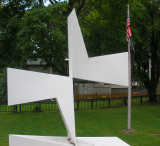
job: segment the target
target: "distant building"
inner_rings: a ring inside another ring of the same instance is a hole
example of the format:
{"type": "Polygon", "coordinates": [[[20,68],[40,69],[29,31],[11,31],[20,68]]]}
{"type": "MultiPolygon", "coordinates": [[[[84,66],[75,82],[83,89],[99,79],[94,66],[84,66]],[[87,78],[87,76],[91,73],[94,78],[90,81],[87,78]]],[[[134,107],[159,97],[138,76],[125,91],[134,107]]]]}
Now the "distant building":
{"type": "Polygon", "coordinates": [[[43,59],[38,59],[35,61],[29,61],[28,59],[27,64],[27,66],[28,70],[33,71],[47,73],[53,74],[51,73],[53,72],[51,67],[47,67],[45,62],[43,61],[41,60],[43,59]]]}
{"type": "Polygon", "coordinates": [[[87,94],[104,94],[119,93],[127,93],[128,91],[128,87],[124,86],[114,85],[103,83],[101,83],[87,82],[88,81],[84,82],[82,81],[80,82],[76,80],[74,86],[74,94],[84,95],[87,94]]]}
{"type": "Polygon", "coordinates": [[[110,85],[111,87],[111,93],[127,93],[128,91],[128,87],[126,86],[114,85],[110,85]]]}
{"type": "MultiPolygon", "coordinates": [[[[124,86],[114,85],[103,83],[90,82],[88,81],[74,79],[74,94],[77,95],[97,94],[106,94],[123,93],[127,93],[128,91],[128,87],[124,86]]],[[[53,73],[58,74],[54,72],[53,71],[51,67],[47,67],[46,63],[40,59],[35,60],[37,61],[27,61],[27,66],[28,70],[33,71],[45,73],[49,73],[51,74],[53,73]]],[[[138,87],[137,85],[136,89],[132,88],[132,91],[135,92],[140,92],[138,91],[144,89],[144,87],[138,87]]],[[[157,94],[160,94],[160,81],[157,90],[157,94]]],[[[66,62],[69,60],[65,60],[66,62]]]]}
{"type": "Polygon", "coordinates": [[[107,86],[103,84],[93,83],[75,83],[74,86],[74,93],[77,94],[81,95],[84,94],[107,94],[111,93],[111,89],[110,86],[107,86]]]}

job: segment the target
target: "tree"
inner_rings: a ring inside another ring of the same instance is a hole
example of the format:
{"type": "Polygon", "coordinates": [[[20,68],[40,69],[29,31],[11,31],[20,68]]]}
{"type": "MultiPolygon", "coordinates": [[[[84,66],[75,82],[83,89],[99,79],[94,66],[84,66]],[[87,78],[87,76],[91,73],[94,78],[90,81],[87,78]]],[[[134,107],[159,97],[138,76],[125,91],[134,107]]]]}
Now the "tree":
{"type": "MultiPolygon", "coordinates": [[[[54,71],[55,71],[61,74],[66,74],[68,66],[67,65],[65,61],[65,58],[67,58],[68,51],[67,46],[67,19],[68,15],[70,12],[70,5],[68,3],[54,0],[52,0],[50,5],[46,7],[42,6],[43,1],[39,1],[40,6],[36,8],[37,7],[35,7],[29,11],[28,10],[24,16],[24,19],[22,20],[19,28],[20,28],[19,32],[17,33],[18,39],[17,45],[17,49],[20,50],[26,55],[25,58],[27,59],[34,60],[38,58],[40,58],[44,60],[50,68],[51,66],[54,71]]],[[[80,12],[84,5],[84,1],[82,5],[79,0],[77,3],[73,2],[74,7],[76,4],[77,8],[77,13],[81,13],[80,12]],[[77,5],[80,4],[80,6],[77,5]]]]}
{"type": "MultiPolygon", "coordinates": [[[[68,11],[68,15],[75,7],[76,11],[77,17],[84,8],[85,6],[85,4],[87,0],[76,0],[78,1],[72,0],[68,0],[68,2],[67,6],[66,4],[68,11]]],[[[49,0],[50,4],[53,6],[56,4],[58,4],[66,2],[67,0],[49,0]]],[[[45,0],[39,0],[39,3],[42,3],[43,2],[44,4],[45,0]]]]}
{"type": "Polygon", "coordinates": [[[131,28],[133,33],[133,40],[136,52],[135,56],[136,66],[133,66],[133,77],[142,82],[143,82],[149,93],[150,101],[155,101],[157,100],[155,95],[160,75],[160,8],[160,1],[156,0],[121,0],[117,1],[111,0],[103,0],[99,1],[93,0],[70,0],[67,2],[60,0],[50,0],[50,5],[46,7],[44,5],[45,0],[39,0],[37,5],[36,0],[22,1],[14,0],[16,1],[6,0],[2,0],[0,4],[0,54],[2,56],[0,59],[0,67],[3,68],[7,66],[15,67],[23,67],[27,60],[36,60],[37,58],[41,58],[51,67],[57,72],[63,74],[67,74],[63,72],[67,69],[67,65],[64,60],[67,56],[67,17],[73,8],[75,7],[78,15],[88,52],[89,52],[89,56],[94,56],[122,52],[127,51],[126,35],[126,21],[127,3],[130,4],[131,28]],[[152,74],[151,79],[149,79],[148,72],[148,61],[150,58],[152,62],[152,74]]]}
{"type": "Polygon", "coordinates": [[[2,72],[1,70],[0,79],[0,102],[6,102],[7,100],[7,74],[5,68],[2,72]]]}
{"type": "Polygon", "coordinates": [[[21,21],[20,28],[19,32],[17,33],[18,39],[17,45],[17,49],[22,51],[26,56],[25,57],[26,59],[35,60],[38,58],[40,58],[46,62],[48,66],[52,67],[54,71],[64,74],[64,69],[68,68],[67,67],[66,64],[64,60],[67,56],[67,41],[66,43],[67,37],[67,22],[66,15],[67,11],[66,7],[66,3],[62,3],[60,4],[55,4],[54,6],[42,7],[35,8],[30,11],[27,11],[25,15],[24,14],[24,19],[21,21]]]}
{"type": "Polygon", "coordinates": [[[77,7],[77,14],[79,14],[82,9],[84,5],[86,0],[80,0],[76,2],[71,0],[69,2],[69,4],[63,1],[59,0],[50,0],[51,6],[45,7],[44,4],[45,0],[32,0],[22,1],[14,0],[16,1],[8,0],[2,0],[0,4],[1,4],[0,11],[1,16],[0,19],[1,24],[0,25],[0,55],[2,56],[0,59],[0,67],[3,68],[8,66],[20,68],[25,65],[28,59],[34,60],[38,59],[35,57],[42,58],[46,62],[48,66],[53,67],[55,71],[64,74],[63,71],[67,69],[67,65],[64,60],[67,56],[67,17],[73,7],[77,7]]]}
{"type": "Polygon", "coordinates": [[[130,5],[131,24],[131,28],[133,33],[133,40],[135,47],[135,60],[137,64],[136,66],[133,66],[133,78],[143,83],[148,91],[149,95],[149,101],[156,101],[156,89],[158,84],[160,72],[160,40],[159,42],[160,36],[160,23],[159,19],[160,15],[160,1],[154,0],[147,0],[141,1],[137,0],[127,1],[129,0],[123,1],[115,1],[111,0],[105,1],[104,0],[100,1],[95,1],[93,0],[91,5],[90,10],[86,15],[84,15],[85,19],[81,20],[83,26],[82,30],[86,41],[86,45],[90,56],[94,56],[106,54],[110,54],[120,52],[127,51],[126,32],[125,34],[126,28],[126,23],[127,3],[131,4],[130,5]],[[152,76],[149,80],[148,71],[148,61],[150,57],[152,61],[152,76]]]}
{"type": "Polygon", "coordinates": [[[27,8],[29,9],[30,8],[32,4],[30,0],[25,2],[26,1],[20,1],[16,0],[14,1],[8,0],[10,1],[4,1],[1,3],[0,12],[0,57],[0,68],[4,68],[8,66],[13,67],[18,67],[23,66],[24,59],[23,56],[24,55],[20,52],[21,51],[16,49],[17,43],[17,34],[19,30],[19,25],[25,13],[27,8]]]}
{"type": "Polygon", "coordinates": [[[155,102],[157,101],[156,96],[156,89],[159,81],[160,73],[160,1],[154,0],[149,0],[141,1],[133,0],[135,1],[131,1],[131,6],[130,4],[131,12],[132,22],[131,22],[133,30],[133,38],[134,40],[136,53],[135,58],[137,64],[134,68],[136,74],[139,78],[144,84],[148,91],[149,95],[149,101],[151,102],[155,102]],[[151,80],[149,77],[148,70],[149,70],[148,66],[148,62],[150,58],[152,63],[151,74],[151,80]]]}
{"type": "Polygon", "coordinates": [[[10,67],[23,68],[25,67],[24,56],[20,50],[17,50],[17,34],[19,30],[19,25],[21,20],[22,20],[25,13],[27,9],[30,9],[33,5],[33,1],[29,0],[27,1],[23,1],[13,0],[15,1],[9,0],[1,0],[0,3],[0,57],[0,101],[7,101],[7,78],[6,67],[10,67]]]}
{"type": "Polygon", "coordinates": [[[96,56],[100,55],[109,54],[127,51],[127,44],[125,40],[125,35],[126,9],[127,1],[122,0],[118,1],[109,0],[107,1],[103,0],[101,1],[97,1],[93,0],[91,5],[89,2],[88,6],[90,4],[89,10],[87,16],[86,14],[84,15],[85,19],[81,20],[82,24],[84,27],[82,28],[86,42],[86,45],[90,56],[96,56]]]}

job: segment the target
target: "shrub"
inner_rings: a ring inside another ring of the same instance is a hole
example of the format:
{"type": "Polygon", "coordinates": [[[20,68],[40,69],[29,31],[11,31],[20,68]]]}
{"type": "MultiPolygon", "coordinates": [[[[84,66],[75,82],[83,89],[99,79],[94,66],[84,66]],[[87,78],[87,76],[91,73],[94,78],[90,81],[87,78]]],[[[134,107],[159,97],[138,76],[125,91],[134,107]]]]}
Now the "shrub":
{"type": "Polygon", "coordinates": [[[0,75],[0,101],[2,102],[6,102],[7,100],[7,74],[5,69],[0,75]]]}

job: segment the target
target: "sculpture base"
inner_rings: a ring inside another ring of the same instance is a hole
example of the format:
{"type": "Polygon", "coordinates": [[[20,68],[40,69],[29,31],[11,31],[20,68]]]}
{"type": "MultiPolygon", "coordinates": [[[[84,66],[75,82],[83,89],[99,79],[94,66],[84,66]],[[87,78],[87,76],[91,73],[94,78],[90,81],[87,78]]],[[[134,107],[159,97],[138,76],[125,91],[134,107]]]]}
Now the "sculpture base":
{"type": "MultiPolygon", "coordinates": [[[[68,141],[67,137],[63,137],[45,136],[36,136],[18,135],[9,135],[9,146],[73,146],[73,144],[72,144],[68,141]]],[[[76,146],[129,146],[129,145],[117,137],[76,137],[77,142],[76,146]]]]}

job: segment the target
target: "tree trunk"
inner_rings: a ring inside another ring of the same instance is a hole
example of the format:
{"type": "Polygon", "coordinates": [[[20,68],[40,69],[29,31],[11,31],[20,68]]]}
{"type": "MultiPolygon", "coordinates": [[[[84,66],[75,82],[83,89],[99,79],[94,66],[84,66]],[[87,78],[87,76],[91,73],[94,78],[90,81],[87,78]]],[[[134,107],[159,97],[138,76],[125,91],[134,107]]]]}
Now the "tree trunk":
{"type": "MultiPolygon", "coordinates": [[[[159,79],[159,70],[160,70],[159,66],[158,51],[158,46],[157,39],[158,39],[156,34],[155,33],[154,27],[152,29],[151,35],[151,39],[150,37],[151,41],[150,43],[151,51],[151,66],[152,64],[151,73],[151,79],[149,83],[148,94],[149,92],[149,101],[152,102],[157,102],[156,94],[156,90],[158,85],[159,79]]],[[[150,13],[151,21],[151,26],[154,26],[154,11],[152,9],[150,13]]]]}
{"type": "Polygon", "coordinates": [[[149,98],[149,102],[157,102],[156,92],[156,88],[154,87],[150,87],[152,88],[148,89],[149,98]]]}

